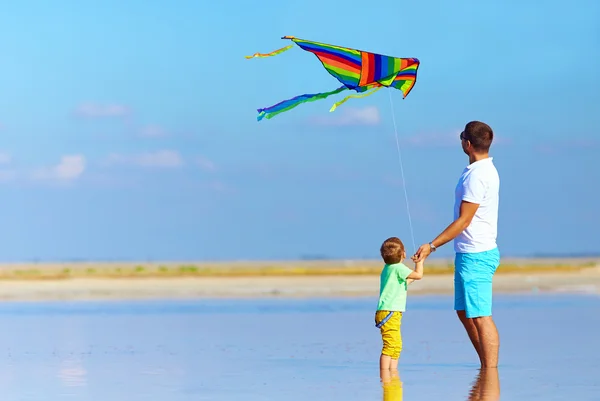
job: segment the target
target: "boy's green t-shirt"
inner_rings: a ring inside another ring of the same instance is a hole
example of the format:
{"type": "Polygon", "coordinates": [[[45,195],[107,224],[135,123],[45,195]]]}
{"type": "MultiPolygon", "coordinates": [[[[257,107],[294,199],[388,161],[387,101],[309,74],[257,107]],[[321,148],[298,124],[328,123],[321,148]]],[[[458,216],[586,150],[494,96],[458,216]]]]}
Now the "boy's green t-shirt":
{"type": "Polygon", "coordinates": [[[404,312],[406,308],[407,288],[407,278],[413,270],[402,263],[396,264],[385,264],[380,276],[380,293],[378,306],[377,310],[398,311],[404,312]]]}

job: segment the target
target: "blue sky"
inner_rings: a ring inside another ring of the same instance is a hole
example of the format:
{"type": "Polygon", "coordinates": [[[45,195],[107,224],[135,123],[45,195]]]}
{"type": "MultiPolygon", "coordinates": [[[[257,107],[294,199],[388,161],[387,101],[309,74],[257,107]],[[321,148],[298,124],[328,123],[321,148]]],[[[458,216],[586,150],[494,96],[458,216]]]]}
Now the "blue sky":
{"type": "MultiPolygon", "coordinates": [[[[288,44],[279,38],[286,35],[421,60],[417,85],[404,101],[399,91],[392,92],[417,245],[433,238],[452,220],[453,188],[467,161],[457,137],[466,122],[476,119],[490,123],[497,136],[491,152],[501,176],[501,204],[498,242],[504,255],[598,252],[597,231],[600,221],[600,171],[596,157],[600,149],[600,2],[581,0],[568,7],[557,1],[446,1],[392,2],[378,10],[361,11],[362,1],[346,0],[340,9],[333,2],[231,1],[39,1],[23,0],[5,5],[0,16],[0,60],[2,65],[0,107],[1,260],[132,259],[140,260],[239,259],[292,259],[303,256],[343,258],[378,257],[379,243],[388,236],[399,235],[413,251],[396,151],[388,92],[383,91],[364,99],[351,99],[332,114],[327,111],[336,98],[306,104],[269,120],[256,122],[256,109],[301,94],[332,90],[339,85],[312,55],[297,47],[274,58],[245,60],[243,56],[273,50],[288,44]]],[[[452,255],[450,245],[439,250],[439,255],[452,255]]]]}

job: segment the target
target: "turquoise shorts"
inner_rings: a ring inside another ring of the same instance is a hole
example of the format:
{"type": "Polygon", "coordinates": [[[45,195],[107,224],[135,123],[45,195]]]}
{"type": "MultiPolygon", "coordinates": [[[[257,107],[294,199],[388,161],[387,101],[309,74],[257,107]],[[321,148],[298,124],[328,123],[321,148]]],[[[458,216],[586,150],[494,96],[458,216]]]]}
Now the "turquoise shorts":
{"type": "Polygon", "coordinates": [[[467,319],[492,315],[492,278],[499,264],[500,256],[498,248],[487,251],[475,253],[457,253],[455,257],[455,271],[454,280],[455,294],[454,309],[457,311],[465,311],[467,319]]]}

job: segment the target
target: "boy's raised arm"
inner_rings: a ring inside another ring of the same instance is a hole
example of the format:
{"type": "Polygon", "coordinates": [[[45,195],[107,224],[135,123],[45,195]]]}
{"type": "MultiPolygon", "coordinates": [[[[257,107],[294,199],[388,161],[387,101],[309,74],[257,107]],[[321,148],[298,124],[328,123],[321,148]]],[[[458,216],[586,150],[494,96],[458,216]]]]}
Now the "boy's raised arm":
{"type": "Polygon", "coordinates": [[[407,283],[409,284],[416,280],[420,280],[423,276],[424,260],[422,260],[416,263],[415,264],[415,270],[408,275],[407,279],[407,283]]]}

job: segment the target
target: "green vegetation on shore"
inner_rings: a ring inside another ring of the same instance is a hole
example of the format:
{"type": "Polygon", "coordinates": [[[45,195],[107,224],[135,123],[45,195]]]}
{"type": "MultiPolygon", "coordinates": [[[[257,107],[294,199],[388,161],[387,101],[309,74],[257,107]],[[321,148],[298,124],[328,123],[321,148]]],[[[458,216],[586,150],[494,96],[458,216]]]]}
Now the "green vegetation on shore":
{"type": "MultiPolygon", "coordinates": [[[[194,264],[158,263],[141,264],[129,263],[83,263],[0,265],[0,280],[53,280],[77,278],[99,278],[103,279],[120,278],[218,277],[305,276],[362,275],[378,275],[381,270],[381,263],[374,261],[354,261],[350,262],[338,261],[314,261],[312,262],[266,262],[198,263],[194,264]]],[[[521,261],[508,261],[499,267],[498,274],[514,273],[537,274],[580,271],[600,266],[598,260],[573,261],[569,260],[523,260],[521,261]]],[[[453,264],[445,261],[437,261],[426,265],[426,274],[434,275],[453,274],[453,264]]]]}

